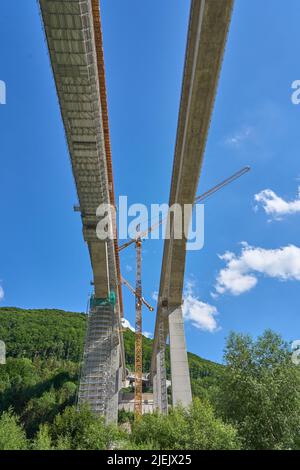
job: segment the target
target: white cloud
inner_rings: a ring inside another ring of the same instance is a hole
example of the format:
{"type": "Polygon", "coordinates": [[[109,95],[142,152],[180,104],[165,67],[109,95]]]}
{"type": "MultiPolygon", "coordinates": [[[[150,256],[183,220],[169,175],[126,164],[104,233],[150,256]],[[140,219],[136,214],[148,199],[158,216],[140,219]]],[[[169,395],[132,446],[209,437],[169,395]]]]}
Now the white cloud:
{"type": "Polygon", "coordinates": [[[145,331],[143,332],[143,336],[144,336],[149,339],[152,339],[153,338],[153,334],[151,332],[145,331]]]}
{"type": "Polygon", "coordinates": [[[298,195],[296,199],[291,201],[287,201],[280,197],[273,191],[270,189],[266,189],[255,195],[255,201],[261,204],[266,213],[274,218],[274,219],[279,220],[284,216],[291,214],[300,213],[300,185],[298,188],[298,195]]]}
{"type": "Polygon", "coordinates": [[[128,272],[132,272],[133,269],[131,265],[127,264],[126,267],[126,271],[128,272]]]}
{"type": "Polygon", "coordinates": [[[0,302],[4,297],[4,291],[2,287],[0,285],[0,302]]]}
{"type": "Polygon", "coordinates": [[[183,313],[184,319],[191,322],[193,326],[201,330],[211,332],[216,332],[219,328],[217,322],[215,318],[218,314],[216,307],[203,302],[194,294],[194,284],[190,280],[187,284],[184,294],[183,313]]]}
{"type": "MultiPolygon", "coordinates": [[[[135,327],[133,327],[129,321],[127,319],[123,318],[122,321],[122,326],[123,328],[127,328],[134,332],[135,332],[135,327]]],[[[147,338],[152,338],[153,336],[151,332],[145,331],[141,334],[147,338]]]]}
{"type": "Polygon", "coordinates": [[[158,299],[158,292],[156,291],[154,291],[151,296],[154,301],[157,301],[158,299]]]}
{"type": "Polygon", "coordinates": [[[127,319],[123,318],[122,320],[122,324],[123,328],[127,328],[134,332],[135,332],[135,328],[133,327],[127,319]]]}
{"type": "Polygon", "coordinates": [[[285,281],[290,280],[300,281],[300,248],[296,246],[291,245],[277,249],[265,249],[257,247],[253,247],[244,242],[241,254],[242,255],[238,256],[231,252],[227,252],[219,258],[226,262],[226,267],[219,272],[215,289],[218,294],[223,294],[227,292],[233,295],[239,295],[250,290],[256,286],[259,274],[269,277],[285,281]]]}
{"type": "Polygon", "coordinates": [[[230,136],[225,140],[225,144],[229,146],[236,147],[236,148],[240,147],[242,143],[250,138],[253,133],[253,129],[249,126],[245,126],[239,131],[230,136]]]}

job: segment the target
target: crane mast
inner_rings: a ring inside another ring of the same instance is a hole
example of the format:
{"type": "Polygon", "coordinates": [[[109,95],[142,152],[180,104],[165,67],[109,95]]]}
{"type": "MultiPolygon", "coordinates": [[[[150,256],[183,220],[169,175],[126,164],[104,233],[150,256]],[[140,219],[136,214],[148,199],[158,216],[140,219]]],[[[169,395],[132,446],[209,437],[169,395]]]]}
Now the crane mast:
{"type": "MultiPolygon", "coordinates": [[[[136,287],[135,289],[122,277],[122,283],[127,286],[130,291],[135,295],[135,392],[134,405],[135,419],[138,419],[142,414],[142,346],[142,309],[143,303],[151,311],[153,311],[153,307],[142,297],[142,271],[141,267],[142,261],[142,239],[150,233],[156,228],[163,224],[166,219],[161,219],[151,226],[144,232],[140,232],[140,225],[137,226],[136,231],[137,234],[135,238],[118,247],[119,252],[135,243],[136,253],[136,287]]],[[[205,200],[218,191],[238,179],[242,176],[250,171],[250,167],[248,165],[232,175],[203,194],[195,198],[194,205],[205,200]]]]}
{"type": "MultiPolygon", "coordinates": [[[[134,404],[135,418],[138,419],[142,414],[142,299],[142,285],[141,260],[141,249],[142,241],[140,237],[138,236],[135,243],[136,249],[136,290],[135,313],[135,382],[135,397],[134,404]]],[[[141,231],[140,230],[140,226],[137,226],[137,232],[141,231]]]]}
{"type": "MultiPolygon", "coordinates": [[[[138,295],[136,291],[127,280],[123,277],[121,277],[121,281],[130,291],[133,295],[137,297],[138,295]]],[[[154,310],[154,308],[148,303],[144,297],[141,297],[141,301],[152,313],[154,310]]]]}

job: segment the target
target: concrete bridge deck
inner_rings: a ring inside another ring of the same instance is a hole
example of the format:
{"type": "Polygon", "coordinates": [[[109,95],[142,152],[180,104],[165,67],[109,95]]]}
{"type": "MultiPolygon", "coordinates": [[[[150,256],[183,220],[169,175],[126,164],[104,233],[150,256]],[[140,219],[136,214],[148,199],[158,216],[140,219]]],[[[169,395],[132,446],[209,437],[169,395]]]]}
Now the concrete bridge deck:
{"type": "MultiPolygon", "coordinates": [[[[233,0],[192,0],[185,62],[175,152],[169,204],[171,206],[176,203],[181,205],[192,204],[195,198],[212,114],[233,6],[233,0]]],[[[159,292],[155,331],[155,336],[152,360],[152,373],[154,389],[157,396],[157,406],[163,411],[167,409],[166,405],[164,360],[163,356],[166,338],[170,334],[170,349],[171,355],[173,404],[180,402],[187,405],[191,400],[191,393],[181,306],[182,302],[186,255],[186,238],[178,240],[171,236],[171,240],[165,240],[159,292]]]]}
{"type": "MultiPolygon", "coordinates": [[[[122,314],[122,295],[120,277],[119,255],[117,249],[117,239],[105,242],[99,240],[96,235],[96,227],[99,220],[96,216],[96,210],[100,204],[111,204],[115,206],[108,121],[102,41],[99,7],[99,0],[40,0],[40,8],[62,117],[70,155],[71,163],[78,196],[83,228],[83,235],[88,246],[93,272],[95,295],[96,299],[106,299],[112,291],[116,294],[116,304],[114,308],[115,320],[99,337],[92,335],[95,344],[89,344],[85,352],[85,364],[93,351],[99,351],[99,364],[101,360],[101,348],[96,345],[106,337],[117,337],[117,349],[114,339],[111,354],[117,354],[118,358],[107,359],[107,351],[102,351],[106,358],[106,364],[111,362],[113,368],[122,366],[125,371],[123,339],[120,322],[122,314]]],[[[101,307],[99,306],[92,312],[98,318],[101,307]]],[[[115,225],[111,213],[111,225],[115,225]]],[[[102,379],[99,365],[99,381],[102,379]]],[[[113,370],[112,375],[120,372],[113,370]]],[[[92,370],[89,366],[83,370],[92,370]]],[[[86,382],[82,389],[86,390],[86,382]]],[[[106,404],[106,410],[111,406],[106,404]]],[[[104,343],[111,344],[111,340],[104,343]]]]}

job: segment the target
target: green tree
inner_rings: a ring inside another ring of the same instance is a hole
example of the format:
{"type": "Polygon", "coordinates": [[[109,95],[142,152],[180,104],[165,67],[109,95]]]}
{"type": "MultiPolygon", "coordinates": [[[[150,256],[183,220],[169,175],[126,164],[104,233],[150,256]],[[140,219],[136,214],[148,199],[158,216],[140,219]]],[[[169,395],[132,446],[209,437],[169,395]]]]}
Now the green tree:
{"type": "Polygon", "coordinates": [[[0,338],[6,343],[8,356],[13,357],[44,358],[52,357],[58,359],[65,359],[75,361],[81,360],[86,324],[86,315],[60,311],[58,310],[26,310],[15,308],[9,308],[5,307],[0,309],[0,338]]]}
{"type": "Polygon", "coordinates": [[[209,402],[196,399],[188,412],[185,412],[187,423],[187,432],[185,436],[184,448],[188,450],[195,450],[199,449],[210,450],[232,450],[239,449],[240,443],[237,435],[237,431],[233,426],[226,424],[220,419],[216,417],[213,408],[209,402]]]}
{"type": "Polygon", "coordinates": [[[220,399],[220,408],[223,416],[236,426],[243,440],[245,448],[254,449],[287,449],[295,447],[295,442],[300,430],[300,370],[292,362],[288,345],[284,343],[281,337],[271,331],[267,331],[254,342],[251,337],[232,333],[228,339],[225,355],[226,365],[220,399]]]}
{"type": "Polygon", "coordinates": [[[33,398],[28,402],[22,415],[22,419],[28,432],[30,437],[35,434],[41,424],[48,422],[52,422],[59,409],[57,402],[56,394],[53,388],[43,394],[37,398],[33,398]]]}
{"type": "Polygon", "coordinates": [[[28,446],[26,435],[22,427],[19,422],[18,418],[13,414],[12,410],[10,410],[1,414],[0,423],[0,450],[26,450],[28,446]]]}
{"type": "Polygon", "coordinates": [[[171,410],[167,416],[159,414],[145,415],[138,421],[133,424],[132,428],[131,441],[137,448],[141,448],[149,443],[152,449],[163,450],[174,450],[178,449],[197,450],[230,449],[238,449],[240,445],[237,437],[237,433],[233,426],[223,423],[221,419],[217,418],[214,413],[212,406],[207,402],[195,399],[194,403],[187,410],[180,407],[171,410]]]}
{"type": "Polygon", "coordinates": [[[52,448],[52,444],[50,432],[48,425],[41,425],[35,439],[34,439],[32,447],[33,450],[51,450],[52,448]]]}
{"type": "Polygon", "coordinates": [[[74,407],[67,407],[63,413],[56,416],[52,429],[52,436],[57,448],[59,449],[82,450],[105,450],[110,448],[112,444],[120,439],[121,435],[117,428],[113,426],[106,426],[103,418],[97,417],[90,411],[88,407],[82,407],[78,410],[74,407]]]}

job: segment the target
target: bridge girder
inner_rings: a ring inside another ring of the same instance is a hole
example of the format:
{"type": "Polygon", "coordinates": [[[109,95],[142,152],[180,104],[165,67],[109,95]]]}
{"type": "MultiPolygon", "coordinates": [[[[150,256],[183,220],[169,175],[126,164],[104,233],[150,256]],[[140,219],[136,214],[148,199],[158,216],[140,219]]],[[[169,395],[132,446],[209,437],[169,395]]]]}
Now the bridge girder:
{"type": "MultiPolygon", "coordinates": [[[[177,134],[169,203],[170,208],[173,204],[178,204],[182,207],[186,204],[193,204],[195,198],[201,170],[210,123],[213,110],[226,42],[233,9],[234,0],[192,0],[189,25],[177,134]]],[[[165,240],[159,291],[151,369],[151,377],[164,376],[158,369],[157,354],[161,347],[159,343],[159,333],[165,310],[164,303],[167,304],[168,326],[170,337],[170,348],[173,359],[172,386],[177,388],[173,393],[173,405],[180,401],[186,404],[191,400],[191,394],[188,388],[182,388],[174,369],[181,367],[182,380],[189,384],[189,373],[188,368],[181,309],[186,257],[186,240],[184,236],[180,240],[172,238],[172,220],[171,223],[171,240],[165,240]],[[180,349],[184,346],[179,364],[176,358],[178,354],[173,349],[180,345],[180,349]]],[[[155,386],[156,391],[163,388],[155,386]]]]}
{"type": "MultiPolygon", "coordinates": [[[[88,245],[94,279],[95,293],[97,298],[108,298],[111,291],[116,293],[115,313],[118,325],[118,368],[121,364],[125,372],[125,355],[121,330],[122,300],[119,266],[119,259],[116,240],[100,241],[96,235],[96,210],[102,204],[115,204],[114,197],[108,127],[105,81],[99,8],[99,0],[39,0],[41,14],[63,122],[76,186],[83,227],[83,236],[88,245]]],[[[114,227],[113,213],[110,213],[111,223],[114,227]]]]}

